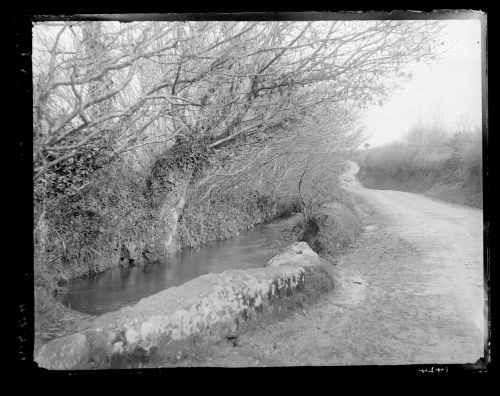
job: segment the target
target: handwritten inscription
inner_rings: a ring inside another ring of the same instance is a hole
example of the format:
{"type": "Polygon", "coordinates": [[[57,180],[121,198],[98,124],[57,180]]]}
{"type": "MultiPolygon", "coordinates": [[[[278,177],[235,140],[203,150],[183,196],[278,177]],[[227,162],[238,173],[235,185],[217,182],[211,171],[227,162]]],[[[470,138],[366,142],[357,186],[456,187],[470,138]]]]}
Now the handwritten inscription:
{"type": "Polygon", "coordinates": [[[446,365],[443,369],[443,367],[436,367],[432,366],[429,368],[423,368],[416,370],[419,371],[422,373],[446,373],[448,372],[448,368],[446,365]]]}

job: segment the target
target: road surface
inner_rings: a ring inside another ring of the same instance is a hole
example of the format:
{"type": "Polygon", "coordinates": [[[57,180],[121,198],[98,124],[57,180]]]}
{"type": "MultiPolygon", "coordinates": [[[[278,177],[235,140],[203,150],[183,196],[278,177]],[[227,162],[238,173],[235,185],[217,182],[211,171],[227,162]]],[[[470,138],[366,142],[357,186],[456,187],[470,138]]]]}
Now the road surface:
{"type": "Polygon", "coordinates": [[[341,177],[341,183],[352,192],[365,224],[365,229],[357,244],[337,259],[335,289],[304,310],[281,320],[259,325],[254,330],[241,334],[236,344],[223,341],[215,345],[201,356],[179,361],[178,365],[199,366],[259,366],[348,365],[455,364],[473,363],[484,356],[485,324],[485,300],[483,274],[483,215],[481,210],[446,203],[408,192],[364,189],[354,177],[360,167],[349,161],[350,170],[341,177]]]}

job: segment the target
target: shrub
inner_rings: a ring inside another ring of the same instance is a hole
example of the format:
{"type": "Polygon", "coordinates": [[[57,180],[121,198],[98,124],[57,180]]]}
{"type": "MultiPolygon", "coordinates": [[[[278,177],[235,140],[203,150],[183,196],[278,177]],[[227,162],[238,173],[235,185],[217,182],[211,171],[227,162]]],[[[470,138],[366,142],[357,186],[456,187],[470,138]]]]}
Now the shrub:
{"type": "Polygon", "coordinates": [[[460,132],[443,140],[441,145],[437,146],[428,145],[410,146],[400,143],[395,143],[384,146],[361,151],[353,159],[360,164],[360,179],[367,188],[390,189],[398,189],[408,191],[425,193],[431,196],[453,202],[482,207],[482,144],[480,131],[472,132],[460,132]],[[442,188],[443,184],[449,188],[442,188]]]}
{"type": "Polygon", "coordinates": [[[99,170],[92,175],[89,185],[74,194],[40,195],[35,204],[35,218],[37,222],[34,229],[35,239],[35,282],[49,288],[66,279],[90,273],[97,273],[110,266],[116,265],[120,258],[122,245],[130,241],[145,241],[153,219],[147,197],[143,195],[142,179],[122,162],[99,170]]]}
{"type": "Polygon", "coordinates": [[[355,210],[348,207],[337,201],[333,201],[328,203],[317,209],[311,217],[305,221],[299,241],[307,242],[311,247],[315,251],[319,254],[326,255],[334,254],[353,243],[361,232],[362,226],[361,222],[355,210]]]}

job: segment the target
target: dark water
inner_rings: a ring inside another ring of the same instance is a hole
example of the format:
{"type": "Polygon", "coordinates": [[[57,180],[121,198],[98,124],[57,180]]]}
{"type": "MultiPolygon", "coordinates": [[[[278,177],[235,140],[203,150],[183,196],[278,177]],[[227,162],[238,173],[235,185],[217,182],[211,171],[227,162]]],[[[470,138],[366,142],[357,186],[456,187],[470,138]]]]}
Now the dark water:
{"type": "Polygon", "coordinates": [[[110,270],[91,278],[76,279],[70,282],[66,293],[62,294],[62,302],[70,308],[81,312],[97,315],[117,310],[123,307],[137,303],[140,299],[152,295],[172,286],[177,286],[203,274],[221,272],[227,269],[240,269],[264,266],[278,251],[275,240],[283,230],[286,220],[279,220],[256,226],[251,230],[225,241],[214,242],[201,247],[190,250],[186,250],[166,258],[161,263],[144,266],[124,268],[118,267],[110,270]]]}

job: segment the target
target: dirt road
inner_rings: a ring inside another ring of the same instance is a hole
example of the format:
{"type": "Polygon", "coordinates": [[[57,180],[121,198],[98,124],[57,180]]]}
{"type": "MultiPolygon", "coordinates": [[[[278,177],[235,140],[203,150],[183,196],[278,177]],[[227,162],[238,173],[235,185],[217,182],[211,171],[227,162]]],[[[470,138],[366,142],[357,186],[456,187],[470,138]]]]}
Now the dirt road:
{"type": "Polygon", "coordinates": [[[484,356],[484,323],[485,307],[483,272],[482,211],[449,204],[407,192],[365,189],[353,178],[359,169],[356,163],[349,162],[350,169],[341,179],[345,187],[351,191],[364,219],[365,230],[357,244],[339,258],[335,267],[337,276],[335,289],[304,311],[279,321],[263,324],[251,331],[240,335],[237,346],[227,342],[220,342],[197,360],[186,360],[179,365],[203,366],[371,365],[453,363],[473,363],[484,356]]]}

